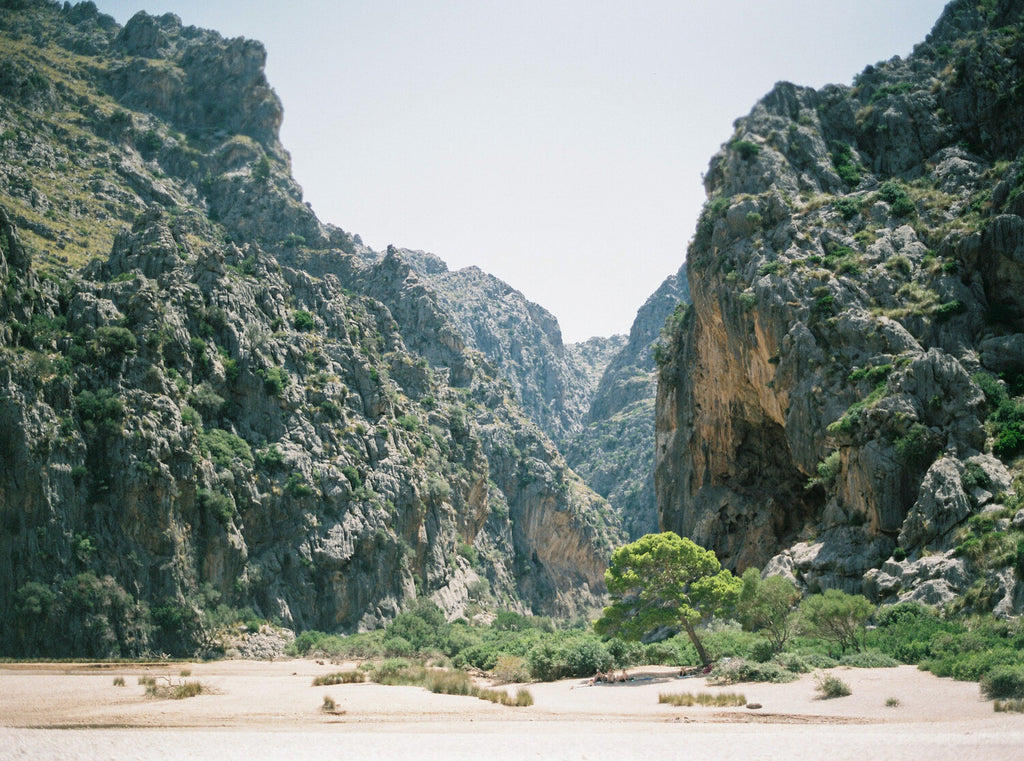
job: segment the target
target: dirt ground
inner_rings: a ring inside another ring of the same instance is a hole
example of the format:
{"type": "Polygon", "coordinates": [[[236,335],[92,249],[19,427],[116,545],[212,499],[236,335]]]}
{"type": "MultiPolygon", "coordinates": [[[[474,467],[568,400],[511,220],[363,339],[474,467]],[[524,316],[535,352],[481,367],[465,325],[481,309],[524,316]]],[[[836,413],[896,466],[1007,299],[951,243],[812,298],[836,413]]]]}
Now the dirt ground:
{"type": "Polygon", "coordinates": [[[535,698],[533,707],[505,707],[471,697],[435,695],[420,687],[392,687],[369,684],[311,687],[313,677],[354,666],[293,660],[274,662],[238,661],[167,665],[9,664],[0,666],[0,759],[207,758],[228,761],[235,758],[524,759],[611,759],[646,758],[783,759],[825,757],[832,759],[893,759],[905,754],[930,760],[1024,759],[1024,714],[994,713],[992,702],[981,699],[977,684],[941,679],[908,666],[891,669],[832,669],[853,691],[849,697],[819,700],[812,674],[790,684],[747,684],[710,688],[702,678],[679,679],[675,669],[652,667],[632,669],[628,683],[587,685],[582,679],[524,685],[535,698]],[[659,693],[741,692],[750,708],[674,707],[658,703],[659,693]],[[147,698],[141,676],[154,676],[166,681],[199,680],[210,692],[181,701],[147,698]],[[335,713],[321,711],[325,694],[335,700],[335,713]]]}

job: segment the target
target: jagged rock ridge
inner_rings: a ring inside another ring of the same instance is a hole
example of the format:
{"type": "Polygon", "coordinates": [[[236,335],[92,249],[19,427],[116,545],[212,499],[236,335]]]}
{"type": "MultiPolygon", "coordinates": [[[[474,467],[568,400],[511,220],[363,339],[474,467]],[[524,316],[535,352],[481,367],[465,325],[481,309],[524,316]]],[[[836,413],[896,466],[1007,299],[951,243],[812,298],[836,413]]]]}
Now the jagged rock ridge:
{"type": "Polygon", "coordinates": [[[1020,538],[1022,407],[1019,397],[1024,360],[1024,229],[1021,79],[1024,65],[1024,2],[957,2],[949,4],[930,36],[905,60],[898,58],[866,68],[851,87],[829,86],[817,91],[781,82],[757,104],[711,163],[706,179],[708,198],[687,258],[694,307],[680,316],[660,377],[657,413],[657,489],[661,523],[713,549],[734,569],[755,565],[791,575],[810,589],[834,587],[867,592],[879,600],[915,599],[1009,612],[1021,610],[1024,590],[1013,568],[1020,538]]]}

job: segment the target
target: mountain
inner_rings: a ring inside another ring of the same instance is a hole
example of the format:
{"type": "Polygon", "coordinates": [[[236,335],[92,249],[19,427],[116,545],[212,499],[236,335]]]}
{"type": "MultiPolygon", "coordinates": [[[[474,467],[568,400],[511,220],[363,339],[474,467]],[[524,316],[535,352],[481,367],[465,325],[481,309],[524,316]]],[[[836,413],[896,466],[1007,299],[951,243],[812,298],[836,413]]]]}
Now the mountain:
{"type": "Polygon", "coordinates": [[[705,179],[708,198],[686,259],[693,305],[678,315],[663,354],[658,387],[656,487],[661,524],[711,548],[734,570],[755,566],[791,576],[808,590],[837,587],[882,601],[911,600],[1010,614],[1024,608],[1024,479],[1024,193],[1024,2],[1007,0],[980,3],[957,0],[948,5],[929,37],[907,59],[896,58],[865,68],[850,87],[832,85],[816,90],[781,82],[738,122],[731,138],[713,158],[705,179]]]}
{"type": "Polygon", "coordinates": [[[452,271],[437,257],[417,251],[399,250],[401,254],[432,289],[470,347],[480,352],[509,383],[516,399],[527,415],[560,447],[579,434],[601,376],[611,357],[623,345],[622,337],[594,338],[583,344],[564,345],[557,319],[548,311],[506,283],[474,266],[452,271]]]}
{"type": "MultiPolygon", "coordinates": [[[[607,558],[623,536],[614,510],[573,472],[549,436],[530,418],[532,383],[489,358],[482,334],[469,330],[437,274],[423,273],[398,250],[372,252],[355,236],[317,219],[290,174],[290,158],[277,137],[283,108],[264,76],[265,51],[259,43],[182,25],[176,16],[137,14],[122,28],[92,3],[4,2],[0,22],[0,465],[0,648],[3,654],[104,656],[207,651],[213,621],[256,616],[291,628],[348,632],[381,626],[420,595],[432,598],[451,618],[494,607],[572,617],[600,604],[607,558]]],[[[522,306],[566,367],[554,369],[592,387],[606,349],[565,349],[547,312],[522,306]]],[[[582,415],[587,392],[563,385],[540,395],[582,415]]],[[[559,412],[552,415],[552,434],[574,425],[559,412]]],[[[491,288],[485,277],[452,274],[491,288]]]]}

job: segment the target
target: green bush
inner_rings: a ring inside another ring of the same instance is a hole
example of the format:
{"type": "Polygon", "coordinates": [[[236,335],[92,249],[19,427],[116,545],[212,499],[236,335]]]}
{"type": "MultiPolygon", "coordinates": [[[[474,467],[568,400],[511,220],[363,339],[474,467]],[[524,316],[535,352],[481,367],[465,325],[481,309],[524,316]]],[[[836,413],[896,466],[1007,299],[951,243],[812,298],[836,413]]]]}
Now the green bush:
{"type": "Polygon", "coordinates": [[[835,142],[832,146],[831,159],[836,172],[846,185],[850,188],[856,187],[861,182],[861,173],[860,168],[854,159],[851,147],[846,143],[835,142]]]}
{"type": "Polygon", "coordinates": [[[904,217],[916,212],[916,208],[903,185],[898,180],[888,180],[879,187],[878,195],[889,204],[891,213],[896,217],[904,217]]]}
{"type": "Polygon", "coordinates": [[[289,373],[282,367],[276,366],[274,367],[260,369],[259,373],[264,382],[264,387],[267,393],[276,396],[280,396],[289,382],[289,373]]]}
{"type": "Polygon", "coordinates": [[[308,332],[314,330],[315,326],[314,318],[310,312],[303,310],[296,310],[292,316],[293,327],[298,331],[303,332],[308,332]]]}
{"type": "Polygon", "coordinates": [[[993,446],[993,453],[1002,459],[1009,460],[1024,450],[1024,402],[1006,398],[1000,402],[995,412],[990,418],[993,428],[994,441],[993,446]]]}
{"type": "Polygon", "coordinates": [[[931,436],[927,427],[920,423],[914,423],[906,434],[897,438],[895,442],[895,451],[899,460],[905,467],[917,470],[923,470],[934,460],[937,449],[937,444],[931,436]]]}
{"type": "Polygon", "coordinates": [[[892,668],[899,665],[899,661],[877,650],[872,649],[846,654],[841,657],[839,663],[844,666],[860,668],[892,668]]]}
{"type": "Polygon", "coordinates": [[[994,667],[980,678],[980,687],[982,694],[988,699],[1007,698],[1024,699],[1024,666],[1016,666],[1004,665],[994,667]]]}
{"type": "Polygon", "coordinates": [[[600,640],[588,637],[571,641],[566,647],[563,655],[568,676],[587,677],[599,672],[609,671],[614,666],[614,659],[608,650],[600,640]]]}
{"type": "MultiPolygon", "coordinates": [[[[833,204],[833,208],[839,213],[844,220],[850,221],[860,213],[861,206],[861,202],[857,199],[849,197],[842,197],[837,199],[833,204]]],[[[853,185],[859,184],[859,175],[853,185]]]]}
{"type": "Polygon", "coordinates": [[[740,158],[746,161],[752,160],[758,156],[761,149],[759,145],[750,141],[740,140],[732,143],[732,149],[736,151],[740,158]]]}
{"type": "Polygon", "coordinates": [[[210,456],[211,460],[221,468],[230,468],[236,460],[249,467],[253,466],[254,458],[250,446],[244,439],[228,431],[217,428],[209,428],[201,432],[199,437],[201,449],[210,456]]]}
{"type": "Polygon", "coordinates": [[[225,526],[230,523],[235,514],[235,503],[231,496],[215,491],[205,489],[201,489],[196,493],[200,504],[209,514],[213,515],[220,524],[225,526]]]}
{"type": "Polygon", "coordinates": [[[138,345],[136,337],[129,329],[118,326],[101,326],[96,329],[95,338],[96,345],[104,354],[113,355],[125,355],[137,352],[138,345]]]}
{"type": "Polygon", "coordinates": [[[798,678],[796,674],[784,668],[777,662],[758,663],[739,658],[734,658],[723,661],[714,667],[709,676],[709,684],[718,684],[722,685],[746,682],[761,682],[784,683],[794,681],[798,678]]]}

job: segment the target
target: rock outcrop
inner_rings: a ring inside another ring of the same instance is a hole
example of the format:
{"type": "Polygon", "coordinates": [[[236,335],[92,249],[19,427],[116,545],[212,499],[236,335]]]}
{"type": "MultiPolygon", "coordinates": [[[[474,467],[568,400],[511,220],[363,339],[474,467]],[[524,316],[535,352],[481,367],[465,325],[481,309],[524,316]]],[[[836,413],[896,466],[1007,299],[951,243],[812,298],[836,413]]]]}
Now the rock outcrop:
{"type": "Polygon", "coordinates": [[[345,231],[319,222],[302,200],[277,135],[282,107],[264,78],[262,46],[183,26],[176,17],[137,15],[122,29],[87,2],[73,6],[34,0],[6,10],[0,23],[0,280],[0,611],[0,652],[13,655],[132,655],[150,652],[190,653],[207,647],[210,613],[230,610],[300,628],[345,632],[381,626],[418,596],[430,596],[453,618],[483,606],[575,616],[600,603],[605,563],[621,534],[614,511],[573,473],[551,440],[522,410],[512,389],[444,305],[444,294],[394,252],[377,256],[345,231]]]}
{"type": "Polygon", "coordinates": [[[677,321],[660,375],[657,411],[657,490],[661,524],[713,549],[733,569],[756,566],[791,575],[811,590],[829,587],[868,591],[878,599],[925,599],[1007,611],[1020,609],[1021,588],[1012,569],[1021,536],[1010,521],[1024,496],[1018,459],[1024,439],[1021,373],[1024,154],[1020,154],[1023,99],[1015,85],[1024,74],[1024,2],[981,3],[952,1],[930,36],[905,60],[898,58],[866,68],[851,87],[828,86],[818,91],[781,82],[736,124],[735,134],[712,160],[705,180],[708,198],[687,257],[693,304],[677,321]]]}

